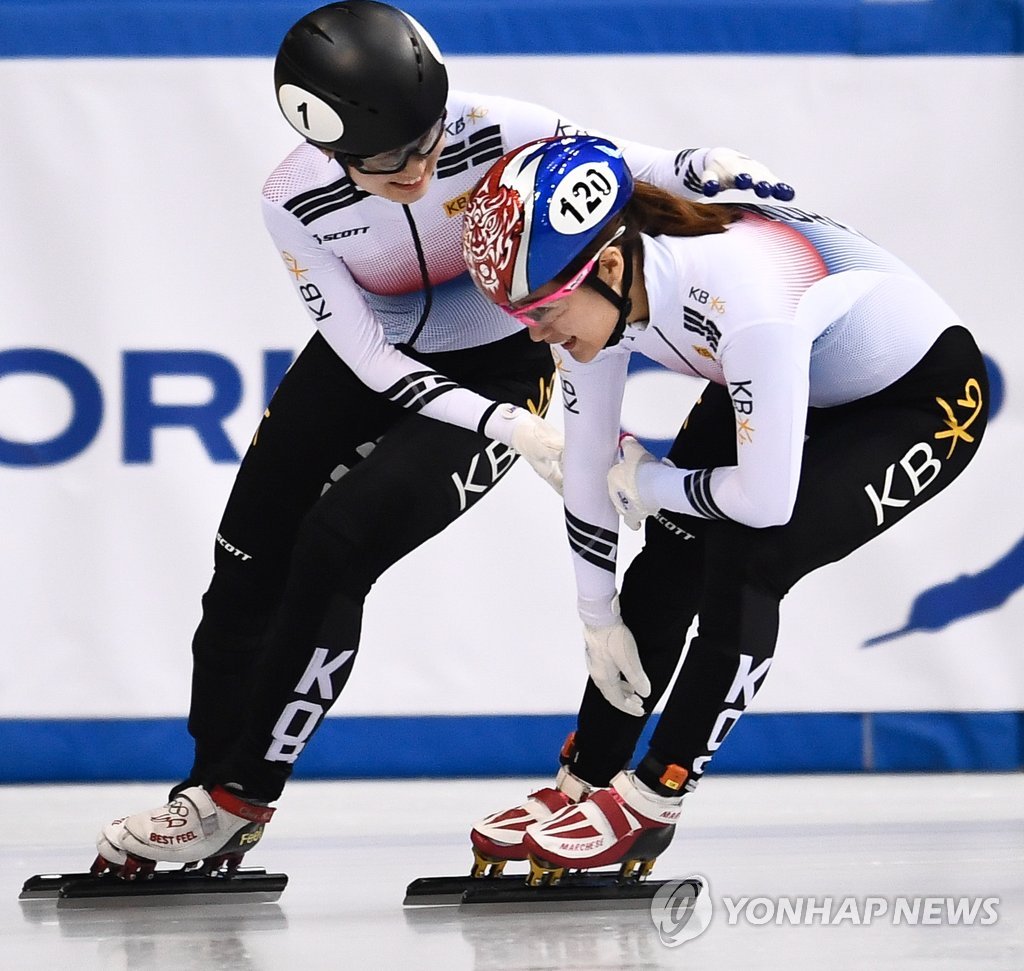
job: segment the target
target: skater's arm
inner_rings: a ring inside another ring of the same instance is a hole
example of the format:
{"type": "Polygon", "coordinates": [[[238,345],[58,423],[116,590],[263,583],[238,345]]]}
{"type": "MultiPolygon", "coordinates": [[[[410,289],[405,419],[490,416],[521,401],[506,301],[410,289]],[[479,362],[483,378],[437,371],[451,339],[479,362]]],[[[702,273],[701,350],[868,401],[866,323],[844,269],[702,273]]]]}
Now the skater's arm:
{"type": "Polygon", "coordinates": [[[790,320],[759,324],[742,330],[721,349],[725,383],[731,395],[735,417],[737,464],[709,469],[681,469],[653,462],[642,463],[635,474],[641,503],[649,509],[664,508],[707,519],[729,519],[755,528],[786,524],[792,515],[801,468],[808,400],[810,344],[807,337],[790,320]]]}
{"type": "Polygon", "coordinates": [[[608,496],[606,478],[616,456],[620,424],[620,413],[629,356],[628,352],[619,347],[601,352],[591,363],[583,365],[565,354],[559,368],[565,419],[564,490],[566,525],[576,577],[579,615],[585,624],[601,627],[614,623],[619,615],[613,605],[616,591],[616,563],[618,548],[619,518],[608,496]]]}
{"type": "Polygon", "coordinates": [[[703,199],[725,189],[751,189],[761,198],[772,197],[789,202],[796,194],[788,184],[782,182],[763,164],[733,149],[725,147],[684,149],[680,151],[671,151],[639,143],[611,138],[622,148],[623,155],[635,178],[650,183],[687,199],[703,199]]]}
{"type": "Polygon", "coordinates": [[[727,147],[671,149],[661,148],[606,134],[590,126],[582,127],[558,112],[535,104],[504,98],[487,98],[504,116],[503,127],[508,150],[539,138],[587,134],[607,138],[622,148],[625,160],[636,178],[654,184],[686,199],[700,200],[721,190],[736,188],[750,189],[763,198],[773,197],[787,202],[796,195],[791,187],[779,181],[765,165],[736,150],[727,147]]]}
{"type": "Polygon", "coordinates": [[[519,449],[529,460],[529,432],[541,419],[511,405],[502,407],[402,353],[387,341],[380,323],[364,299],[345,264],[329,250],[317,244],[294,215],[264,199],[264,220],[294,287],[309,316],[335,352],[367,386],[401,406],[445,422],[475,431],[519,449]]]}
{"type": "Polygon", "coordinates": [[[621,406],[630,354],[620,346],[603,352],[585,366],[570,360],[561,367],[563,401],[566,408],[566,446],[564,459],[566,524],[576,574],[579,615],[584,625],[587,670],[593,682],[612,706],[637,717],[644,715],[643,698],[650,694],[651,686],[641,664],[633,635],[621,621],[616,590],[616,566],[619,520],[608,494],[606,479],[617,453],[621,406]]]}

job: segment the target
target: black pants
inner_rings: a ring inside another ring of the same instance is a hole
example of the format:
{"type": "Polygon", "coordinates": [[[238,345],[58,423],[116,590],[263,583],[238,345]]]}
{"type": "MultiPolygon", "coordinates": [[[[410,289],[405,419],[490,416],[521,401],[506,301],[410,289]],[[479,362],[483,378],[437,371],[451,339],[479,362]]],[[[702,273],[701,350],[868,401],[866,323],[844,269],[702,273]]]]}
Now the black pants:
{"type": "MultiPolygon", "coordinates": [[[[278,797],[300,752],[347,681],[359,643],[363,601],[376,579],[390,566],[450,524],[492,488],[516,460],[515,452],[478,434],[404,410],[367,388],[316,334],[293,364],[276,392],[239,469],[218,533],[213,580],[203,598],[203,615],[193,641],[193,677],[189,728],[197,747],[189,783],[239,783],[249,796],[270,801],[278,797]]],[[[422,362],[490,398],[546,410],[552,390],[553,364],[548,347],[531,343],[525,331],[493,344],[464,351],[417,356],[422,362]]]]}
{"type": "MultiPolygon", "coordinates": [[[[643,549],[626,570],[620,600],[623,619],[636,638],[641,660],[653,686],[648,711],[661,699],[677,666],[689,627],[697,615],[698,627],[651,741],[651,763],[642,764],[637,774],[650,785],[657,781],[650,764],[677,764],[689,771],[691,787],[763,682],[775,651],[781,599],[797,581],[822,565],[842,559],[934,497],[960,474],[974,455],[984,432],[988,408],[988,384],[982,357],[971,335],[962,327],[948,328],[912,370],[882,392],[846,405],[810,410],[799,487],[793,516],[786,525],[760,529],[662,511],[663,522],[648,518],[643,549]]],[[[573,771],[592,784],[603,785],[630,760],[645,721],[621,712],[607,703],[592,683],[588,683],[579,716],[573,771]]],[[[726,389],[711,384],[689,416],[668,454],[679,467],[697,468],[736,464],[735,417],[726,389]]]]}

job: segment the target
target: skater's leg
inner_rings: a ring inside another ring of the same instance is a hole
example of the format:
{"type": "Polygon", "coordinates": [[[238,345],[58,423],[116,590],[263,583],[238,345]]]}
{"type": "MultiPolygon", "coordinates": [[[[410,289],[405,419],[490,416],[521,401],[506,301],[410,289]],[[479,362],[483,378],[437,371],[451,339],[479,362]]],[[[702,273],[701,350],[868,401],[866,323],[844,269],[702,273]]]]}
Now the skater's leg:
{"type": "MultiPolygon", "coordinates": [[[[793,584],[819,566],[841,559],[902,519],[952,482],[971,460],[984,432],[988,393],[982,361],[972,340],[963,328],[951,328],[912,371],[889,389],[852,405],[815,413],[810,417],[799,491],[793,515],[788,524],[761,530],[727,522],[709,524],[704,534],[704,571],[697,635],[692,641],[646,756],[635,771],[617,775],[610,790],[597,790],[582,804],[561,810],[545,822],[528,827],[524,841],[532,855],[558,866],[595,867],[649,854],[647,832],[671,834],[668,813],[677,812],[683,794],[695,786],[717,748],[759,690],[769,670],[776,646],[780,601],[793,584]],[[897,489],[892,476],[898,468],[906,475],[905,489],[897,489]]],[[[655,584],[653,597],[669,596],[669,586],[655,584]]]]}
{"type": "Polygon", "coordinates": [[[670,531],[662,523],[649,519],[646,526],[645,544],[625,572],[620,597],[620,608],[623,621],[636,640],[641,663],[651,683],[651,693],[644,701],[646,715],[640,718],[622,711],[610,704],[591,680],[587,680],[577,722],[576,741],[570,764],[574,773],[595,787],[608,786],[613,776],[629,763],[649,715],[665,691],[677,666],[699,603],[703,545],[703,523],[681,535],[670,531]],[[651,600],[652,584],[661,584],[673,594],[651,600]]]}
{"type": "MultiPolygon", "coordinates": [[[[644,546],[625,571],[620,596],[621,618],[636,640],[640,659],[653,689],[643,705],[648,713],[655,707],[666,690],[677,667],[701,597],[703,579],[704,535],[709,521],[664,510],[646,521],[644,546]]],[[[611,778],[628,764],[648,718],[637,718],[612,706],[588,678],[580,710],[571,767],[578,776],[597,788],[609,785],[611,778]]],[[[713,385],[706,389],[677,436],[667,457],[680,467],[711,467],[735,463],[734,410],[726,389],[713,385]]]]}
{"type": "MultiPolygon", "coordinates": [[[[252,797],[271,802],[279,796],[297,758],[348,679],[359,644],[363,603],[372,585],[385,570],[466,512],[508,472],[516,453],[471,431],[411,414],[394,426],[365,460],[339,480],[314,506],[299,529],[285,595],[257,675],[242,737],[209,781],[238,784],[252,797]]],[[[491,381],[478,381],[478,390],[498,400],[541,407],[553,365],[545,351],[495,375],[491,381]]]]}
{"type": "MultiPolygon", "coordinates": [[[[361,393],[381,403],[395,423],[376,448],[347,472],[337,469],[336,481],[313,505],[297,532],[283,602],[250,679],[251,687],[241,707],[224,712],[224,719],[238,722],[231,749],[221,761],[203,773],[202,786],[189,788],[165,807],[137,815],[130,833],[138,839],[146,820],[166,819],[171,826],[190,801],[204,821],[202,793],[218,807],[229,797],[235,800],[231,814],[247,821],[280,793],[295,758],[347,679],[358,640],[362,602],[374,580],[391,564],[458,517],[499,481],[515,461],[512,451],[471,432],[401,411],[361,386],[361,393]]],[[[550,400],[552,361],[545,347],[532,354],[509,354],[507,343],[482,350],[494,358],[490,376],[476,381],[477,391],[542,411],[550,400]]],[[[217,850],[219,835],[236,824],[222,823],[218,814],[211,840],[188,840],[193,846],[170,855],[161,840],[146,848],[152,859],[199,860],[217,850]]],[[[106,827],[99,843],[101,850],[118,856],[125,819],[106,827]]],[[[480,351],[467,355],[469,364],[480,363],[480,351]]],[[[142,856],[145,848],[133,843],[135,854],[142,856]]]]}
{"type": "Polygon", "coordinates": [[[203,780],[210,765],[222,758],[235,740],[250,687],[248,678],[281,598],[299,523],[340,469],[355,465],[398,414],[397,409],[370,392],[340,361],[321,336],[315,335],[293,364],[276,391],[238,471],[218,532],[214,552],[215,573],[203,598],[203,614],[192,643],[193,667],[189,730],[195,741],[195,763],[183,788],[203,780]]]}
{"type": "MultiPolygon", "coordinates": [[[[646,521],[644,546],[625,572],[620,601],[623,621],[635,636],[644,669],[651,681],[652,690],[644,705],[650,713],[667,687],[676,668],[700,599],[703,557],[703,531],[707,521],[665,512],[646,521]],[[652,591],[671,590],[671,595],[652,597],[652,591]]],[[[528,826],[545,820],[563,806],[579,801],[595,788],[606,787],[629,762],[647,720],[623,712],[608,703],[598,689],[588,679],[575,731],[560,753],[561,767],[553,785],[530,794],[521,804],[493,813],[476,823],[470,833],[477,861],[526,859],[527,852],[523,839],[528,826]]],[[[730,431],[734,421],[731,401],[723,389],[712,387],[706,392],[677,437],[669,453],[674,462],[702,465],[727,464],[735,461],[735,449],[730,431]]]]}
{"type": "MultiPolygon", "coordinates": [[[[988,390],[982,357],[965,329],[950,328],[916,367],[887,390],[851,405],[811,412],[799,489],[793,515],[786,525],[757,530],[725,523],[709,528],[706,538],[704,591],[700,609],[700,624],[651,742],[652,765],[675,763],[688,768],[688,788],[695,786],[711,757],[764,682],[776,645],[779,602],[792,585],[818,567],[841,559],[903,519],[950,484],[972,459],[985,430],[988,390]],[[950,436],[949,406],[973,417],[967,437],[950,436]]],[[[642,762],[637,776],[652,787],[657,785],[656,771],[642,762]]]]}

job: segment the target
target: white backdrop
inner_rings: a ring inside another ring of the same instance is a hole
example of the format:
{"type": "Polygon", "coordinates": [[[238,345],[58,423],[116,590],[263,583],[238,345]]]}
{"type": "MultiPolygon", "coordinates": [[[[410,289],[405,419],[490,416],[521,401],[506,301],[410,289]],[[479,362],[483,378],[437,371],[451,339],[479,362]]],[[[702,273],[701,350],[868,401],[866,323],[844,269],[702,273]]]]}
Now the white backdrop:
{"type": "MultiPolygon", "coordinates": [[[[245,395],[223,427],[240,454],[262,411],[264,351],[301,348],[310,331],[260,222],[257,197],[264,177],[294,142],[274,103],[268,59],[0,60],[0,351],[44,347],[74,358],[98,379],[104,410],[98,433],[76,457],[43,467],[0,466],[1,717],[159,716],[187,711],[191,635],[212,564],[212,540],[235,466],[213,461],[194,431],[157,428],[151,461],[124,463],[124,429],[146,401],[124,396],[126,351],[216,352],[241,376],[245,395]]],[[[1024,200],[1018,168],[1024,153],[1024,61],[1012,58],[605,57],[460,58],[449,61],[454,84],[465,89],[509,93],[556,107],[584,125],[670,147],[731,144],[769,163],[799,190],[796,203],[849,221],[916,267],[965,318],[1005,378],[1005,401],[976,460],[959,482],[877,543],[803,581],[785,602],[777,663],[758,701],[758,711],[1024,709],[1024,597],[1016,591],[1000,607],[865,648],[865,640],[903,627],[919,592],[993,567],[1024,537],[1024,505],[1019,500],[1024,449],[1024,363],[1020,349],[1024,200]]],[[[371,594],[359,664],[336,714],[567,712],[575,709],[584,675],[561,507],[524,466],[463,520],[389,572],[371,594]]],[[[0,379],[0,440],[31,443],[51,439],[66,429],[75,408],[61,382],[13,372],[0,379]]],[[[671,404],[681,418],[696,389],[683,378],[640,376],[631,381],[625,418],[632,432],[669,436],[663,413],[671,404]]],[[[155,402],[202,404],[214,390],[204,378],[162,376],[152,385],[155,402]]]]}

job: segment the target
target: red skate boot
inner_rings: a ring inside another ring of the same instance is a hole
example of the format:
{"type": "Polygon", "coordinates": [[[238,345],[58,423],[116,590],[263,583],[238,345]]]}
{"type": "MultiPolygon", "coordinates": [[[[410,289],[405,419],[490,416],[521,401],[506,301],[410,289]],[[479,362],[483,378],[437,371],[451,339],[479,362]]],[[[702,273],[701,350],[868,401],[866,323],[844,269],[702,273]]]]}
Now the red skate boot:
{"type": "MultiPolygon", "coordinates": [[[[649,874],[657,857],[669,844],[673,837],[682,796],[662,796],[638,781],[633,771],[624,771],[615,776],[610,787],[593,791],[585,801],[568,805],[546,819],[529,825],[523,838],[524,849],[529,855],[531,871],[526,881],[533,886],[559,883],[566,870],[579,870],[621,864],[619,879],[639,881],[649,874]]],[[[680,790],[687,776],[686,769],[670,764],[661,776],[661,784],[671,790],[680,790]]]]}
{"type": "Polygon", "coordinates": [[[508,861],[527,860],[528,854],[523,843],[523,837],[528,826],[548,819],[559,810],[583,800],[593,789],[588,783],[573,774],[566,764],[571,756],[576,733],[571,733],[564,744],[560,756],[563,763],[557,774],[554,787],[546,787],[531,793],[523,804],[494,813],[477,822],[470,833],[474,856],[474,863],[470,873],[471,877],[499,876],[508,861]]]}

